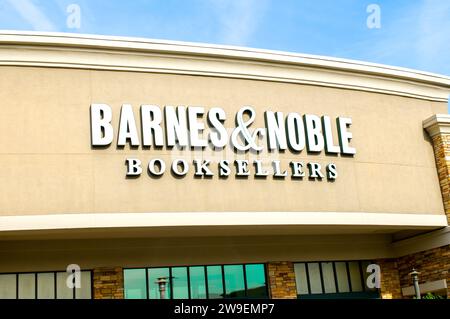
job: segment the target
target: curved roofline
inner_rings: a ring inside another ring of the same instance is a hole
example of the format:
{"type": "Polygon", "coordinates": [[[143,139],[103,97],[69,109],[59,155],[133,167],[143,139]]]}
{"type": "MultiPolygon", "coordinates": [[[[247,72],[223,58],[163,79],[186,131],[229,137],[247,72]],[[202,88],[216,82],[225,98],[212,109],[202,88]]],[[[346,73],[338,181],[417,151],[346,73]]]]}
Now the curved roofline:
{"type": "Polygon", "coordinates": [[[136,71],[173,73],[248,78],[349,88],[359,90],[373,91],[439,101],[446,101],[450,92],[450,77],[443,75],[400,67],[339,58],[233,46],[175,41],[140,38],[66,33],[22,31],[0,31],[0,49],[22,47],[43,49],[43,46],[52,50],[54,59],[40,60],[40,56],[28,59],[17,55],[4,56],[0,54],[0,65],[22,65],[58,67],[72,67],[96,69],[116,69],[136,71]],[[177,65],[171,68],[166,64],[153,69],[150,61],[132,63],[124,60],[115,60],[111,64],[87,63],[86,58],[60,61],[60,56],[55,55],[55,48],[90,51],[92,53],[103,51],[141,55],[144,54],[199,58],[209,60],[225,60],[229,62],[241,62],[241,65],[234,63],[234,68],[242,67],[242,62],[259,63],[266,66],[265,70],[254,68],[229,72],[212,65],[205,69],[196,65],[185,68],[177,65]],[[408,84],[414,84],[416,88],[395,83],[393,87],[385,88],[388,83],[380,83],[379,79],[408,84]],[[322,70],[322,74],[298,74],[299,68],[303,70],[322,70]],[[297,73],[286,74],[286,67],[296,69],[297,73]],[[347,78],[350,76],[359,76],[359,81],[347,78]],[[371,83],[363,83],[368,77],[372,77],[371,83]]]}

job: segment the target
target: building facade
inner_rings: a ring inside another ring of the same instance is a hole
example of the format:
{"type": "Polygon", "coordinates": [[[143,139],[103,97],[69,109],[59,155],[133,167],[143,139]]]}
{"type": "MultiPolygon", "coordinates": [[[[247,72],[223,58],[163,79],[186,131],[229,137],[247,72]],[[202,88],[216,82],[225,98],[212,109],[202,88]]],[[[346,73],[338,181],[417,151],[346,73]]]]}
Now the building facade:
{"type": "Polygon", "coordinates": [[[449,297],[450,257],[450,118],[447,114],[450,78],[424,72],[348,60],[242,48],[129,38],[14,32],[0,34],[0,284],[0,298],[167,298],[412,298],[414,294],[410,272],[418,270],[421,292],[449,297]],[[68,284],[71,274],[65,269],[81,268],[74,287],[68,284]]]}

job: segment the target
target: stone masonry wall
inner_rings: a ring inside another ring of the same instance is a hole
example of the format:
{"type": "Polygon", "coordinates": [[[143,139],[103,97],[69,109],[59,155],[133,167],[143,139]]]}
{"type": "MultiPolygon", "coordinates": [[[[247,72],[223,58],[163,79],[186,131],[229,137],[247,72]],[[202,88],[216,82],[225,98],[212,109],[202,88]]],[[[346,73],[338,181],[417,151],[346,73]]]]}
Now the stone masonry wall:
{"type": "Polygon", "coordinates": [[[381,281],[380,294],[382,299],[398,299],[402,298],[402,295],[400,285],[400,279],[398,270],[397,259],[380,259],[375,262],[380,266],[381,276],[381,281]]]}
{"type": "Polygon", "coordinates": [[[440,184],[444,207],[448,222],[450,223],[450,134],[438,134],[432,137],[434,152],[436,163],[437,170],[440,184]]]}
{"type": "MultiPolygon", "coordinates": [[[[409,274],[413,268],[420,272],[419,277],[419,284],[426,282],[430,282],[439,280],[446,279],[447,283],[447,287],[450,285],[450,245],[445,246],[409,255],[404,256],[398,259],[397,263],[400,280],[400,284],[402,288],[407,287],[412,285],[412,280],[409,274]]],[[[450,298],[450,289],[447,288],[447,298],[450,298]]]]}
{"type": "Polygon", "coordinates": [[[98,268],[94,269],[93,273],[94,299],[124,299],[124,290],[123,273],[123,269],[120,267],[108,268],[98,268]]]}
{"type": "Polygon", "coordinates": [[[293,262],[269,262],[267,265],[267,270],[269,279],[270,295],[272,299],[293,299],[297,298],[296,284],[295,279],[294,265],[293,262]]]}

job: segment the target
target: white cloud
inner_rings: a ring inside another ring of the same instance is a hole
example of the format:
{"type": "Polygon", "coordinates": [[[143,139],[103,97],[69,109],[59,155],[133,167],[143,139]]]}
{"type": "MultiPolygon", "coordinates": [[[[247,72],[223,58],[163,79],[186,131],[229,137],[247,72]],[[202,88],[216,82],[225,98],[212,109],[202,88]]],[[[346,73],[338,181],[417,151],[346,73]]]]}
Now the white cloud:
{"type": "Polygon", "coordinates": [[[236,45],[246,45],[258,27],[265,14],[269,0],[214,0],[210,2],[218,18],[218,22],[221,28],[219,32],[220,42],[236,45]]]}
{"type": "Polygon", "coordinates": [[[30,24],[34,30],[43,31],[54,31],[57,29],[55,26],[39,8],[30,0],[7,0],[8,2],[26,22],[30,24]]]}

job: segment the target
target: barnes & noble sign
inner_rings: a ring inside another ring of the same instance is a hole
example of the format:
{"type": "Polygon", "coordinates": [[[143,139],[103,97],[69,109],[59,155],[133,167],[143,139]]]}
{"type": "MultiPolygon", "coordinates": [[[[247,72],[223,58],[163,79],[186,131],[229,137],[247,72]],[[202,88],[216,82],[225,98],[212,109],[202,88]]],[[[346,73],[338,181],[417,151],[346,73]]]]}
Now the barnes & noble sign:
{"type": "Polygon", "coordinates": [[[110,147],[117,136],[115,143],[119,151],[128,144],[132,150],[140,147],[144,150],[151,150],[155,157],[144,164],[138,157],[125,157],[126,176],[139,177],[145,169],[150,176],[160,177],[169,171],[176,177],[183,177],[190,174],[196,177],[215,177],[226,178],[232,175],[239,177],[255,176],[264,178],[271,175],[276,178],[286,177],[335,180],[338,176],[338,166],[334,163],[321,163],[313,161],[292,160],[284,164],[273,155],[285,152],[291,152],[293,158],[304,152],[315,154],[323,152],[328,155],[343,155],[352,156],[357,152],[350,144],[352,137],[350,129],[352,118],[344,117],[331,118],[325,115],[321,116],[311,114],[287,113],[268,111],[263,112],[265,127],[254,127],[253,123],[258,115],[252,107],[244,106],[235,114],[229,115],[222,108],[214,107],[207,109],[197,106],[166,106],[162,108],[155,105],[141,105],[137,115],[130,104],[121,105],[118,123],[114,123],[112,108],[106,104],[92,104],[90,108],[91,134],[91,144],[93,148],[101,148],[110,147]],[[187,152],[202,151],[209,148],[216,154],[221,152],[229,146],[235,155],[244,154],[242,159],[220,159],[196,158],[191,161],[181,156],[172,158],[169,163],[156,155],[163,150],[181,150],[187,152]],[[248,154],[255,154],[255,159],[250,160],[248,154]],[[337,122],[333,130],[332,121],[337,122]]]}

